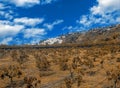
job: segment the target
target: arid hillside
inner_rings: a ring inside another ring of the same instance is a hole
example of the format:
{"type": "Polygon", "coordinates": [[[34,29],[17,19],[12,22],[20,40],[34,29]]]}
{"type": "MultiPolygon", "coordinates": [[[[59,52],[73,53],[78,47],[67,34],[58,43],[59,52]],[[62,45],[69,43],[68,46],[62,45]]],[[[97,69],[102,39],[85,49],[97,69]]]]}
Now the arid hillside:
{"type": "Polygon", "coordinates": [[[85,32],[86,31],[80,32],[70,33],[54,38],[49,38],[51,39],[41,41],[40,44],[43,45],[59,44],[70,44],[68,43],[77,44],[75,43],[80,44],[91,44],[89,43],[94,44],[104,44],[115,43],[113,44],[118,43],[120,43],[120,24],[112,26],[97,28],[91,29],[85,32]]]}
{"type": "Polygon", "coordinates": [[[55,44],[51,46],[30,45],[18,46],[7,46],[1,45],[0,48],[0,88],[120,88],[120,25],[116,25],[116,26],[110,28],[110,27],[102,29],[97,29],[91,30],[85,33],[79,34],[81,33],[75,33],[67,35],[64,38],[65,43],[59,45],[55,44]]]}
{"type": "Polygon", "coordinates": [[[103,46],[96,46],[80,48],[76,47],[51,48],[33,49],[21,49],[5,50],[1,49],[0,52],[0,88],[120,88],[120,45],[105,45],[103,46]]]}
{"type": "Polygon", "coordinates": [[[97,42],[97,44],[104,43],[116,43],[120,42],[120,25],[117,25],[109,27],[98,28],[92,29],[86,32],[78,33],[80,32],[74,33],[72,33],[64,36],[66,37],[63,39],[65,41],[62,43],[77,43],[81,44],[81,43],[85,44],[88,43],[92,43],[96,44],[97,42]]]}

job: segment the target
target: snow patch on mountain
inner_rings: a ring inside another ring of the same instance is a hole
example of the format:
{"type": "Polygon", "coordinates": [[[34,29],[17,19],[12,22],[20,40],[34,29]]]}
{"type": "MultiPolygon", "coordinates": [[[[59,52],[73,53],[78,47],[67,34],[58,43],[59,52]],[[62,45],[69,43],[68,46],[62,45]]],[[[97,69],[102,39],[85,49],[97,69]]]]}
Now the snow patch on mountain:
{"type": "Polygon", "coordinates": [[[59,44],[63,43],[63,39],[61,37],[58,37],[54,38],[50,38],[40,43],[40,45],[50,45],[55,44],[59,44]]]}

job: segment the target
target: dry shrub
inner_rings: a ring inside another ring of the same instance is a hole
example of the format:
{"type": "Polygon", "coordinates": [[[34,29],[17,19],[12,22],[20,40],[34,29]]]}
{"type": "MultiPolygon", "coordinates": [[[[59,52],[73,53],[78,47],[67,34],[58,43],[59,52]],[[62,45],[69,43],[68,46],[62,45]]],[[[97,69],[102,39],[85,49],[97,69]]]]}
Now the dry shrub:
{"type": "MultiPolygon", "coordinates": [[[[68,70],[68,58],[65,57],[67,56],[63,54],[60,59],[59,57],[58,60],[59,58],[58,62],[60,69],[60,70],[64,71],[68,70]]],[[[62,51],[61,50],[61,52],[62,52],[62,51]]]]}
{"type": "Polygon", "coordinates": [[[117,58],[116,62],[120,62],[120,58],[117,58]]]}
{"type": "Polygon", "coordinates": [[[35,56],[36,60],[37,67],[38,67],[40,71],[48,71],[50,67],[50,63],[47,59],[47,58],[42,56],[41,58],[39,55],[37,55],[35,56]]]}
{"type": "MultiPolygon", "coordinates": [[[[113,88],[118,88],[116,87],[118,83],[119,81],[120,83],[120,68],[118,67],[115,69],[116,68],[112,69],[111,69],[105,73],[107,74],[108,81],[111,81],[112,83],[113,88]]],[[[120,84],[119,85],[120,87],[120,84]]]]}
{"type": "Polygon", "coordinates": [[[24,88],[39,88],[41,83],[41,80],[39,80],[34,76],[25,76],[24,79],[24,83],[27,85],[23,85],[26,87],[24,88]]]}
{"type": "Polygon", "coordinates": [[[1,79],[4,79],[6,77],[10,79],[10,86],[13,86],[13,78],[14,78],[18,77],[19,79],[22,74],[22,72],[19,65],[17,64],[11,64],[7,66],[5,66],[0,68],[0,75],[1,79]]]}
{"type": "Polygon", "coordinates": [[[77,86],[80,87],[82,81],[82,77],[83,76],[79,75],[77,77],[77,86]]]}
{"type": "Polygon", "coordinates": [[[73,82],[71,78],[67,78],[63,81],[65,81],[66,87],[67,88],[72,88],[73,82]]]}
{"type": "Polygon", "coordinates": [[[13,59],[13,61],[15,61],[19,63],[20,65],[28,61],[28,56],[26,52],[27,51],[21,50],[14,50],[11,55],[13,59]]]}

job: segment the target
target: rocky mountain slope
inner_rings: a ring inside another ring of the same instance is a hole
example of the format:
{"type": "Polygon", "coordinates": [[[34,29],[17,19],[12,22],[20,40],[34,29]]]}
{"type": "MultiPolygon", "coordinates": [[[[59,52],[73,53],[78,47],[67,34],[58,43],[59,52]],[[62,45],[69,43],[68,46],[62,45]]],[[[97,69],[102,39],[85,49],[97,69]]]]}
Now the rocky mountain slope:
{"type": "Polygon", "coordinates": [[[91,44],[106,43],[116,43],[120,42],[120,24],[118,24],[118,25],[106,27],[100,28],[92,29],[86,32],[81,32],[83,33],[79,32],[67,34],[63,36],[60,36],[56,38],[51,38],[47,40],[41,42],[40,44],[44,45],[61,44],[66,44],[70,43],[75,44],[73,43],[82,44],[89,44],[87,43],[91,44]]]}

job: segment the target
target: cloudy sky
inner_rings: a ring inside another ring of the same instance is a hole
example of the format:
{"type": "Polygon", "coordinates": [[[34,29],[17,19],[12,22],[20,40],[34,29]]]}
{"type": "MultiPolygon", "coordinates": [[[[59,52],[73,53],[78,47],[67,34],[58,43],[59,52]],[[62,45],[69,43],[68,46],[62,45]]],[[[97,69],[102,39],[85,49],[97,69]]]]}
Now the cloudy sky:
{"type": "Polygon", "coordinates": [[[70,32],[81,31],[86,30],[97,27],[107,26],[116,24],[120,24],[120,0],[0,0],[0,44],[30,44],[37,43],[41,40],[49,38],[54,37],[70,32]]]}

